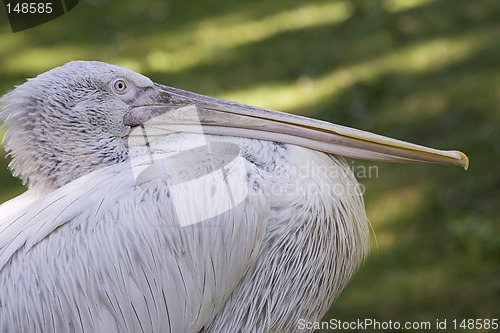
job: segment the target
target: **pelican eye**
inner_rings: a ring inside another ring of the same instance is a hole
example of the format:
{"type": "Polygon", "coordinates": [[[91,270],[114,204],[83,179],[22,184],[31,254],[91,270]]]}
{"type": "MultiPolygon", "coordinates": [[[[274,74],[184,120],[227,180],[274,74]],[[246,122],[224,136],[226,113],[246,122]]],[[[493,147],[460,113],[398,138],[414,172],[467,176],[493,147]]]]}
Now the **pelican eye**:
{"type": "Polygon", "coordinates": [[[122,79],[118,78],[120,79],[115,79],[112,84],[113,91],[118,94],[124,94],[127,90],[127,82],[123,79],[122,79]]]}

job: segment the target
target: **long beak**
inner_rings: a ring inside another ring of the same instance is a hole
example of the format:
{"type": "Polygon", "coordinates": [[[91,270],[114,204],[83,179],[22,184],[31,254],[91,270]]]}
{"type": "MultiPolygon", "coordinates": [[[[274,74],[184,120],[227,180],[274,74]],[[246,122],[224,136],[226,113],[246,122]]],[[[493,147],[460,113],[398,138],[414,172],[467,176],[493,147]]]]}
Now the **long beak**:
{"type": "Polygon", "coordinates": [[[305,117],[268,110],[197,94],[166,86],[155,84],[155,99],[146,105],[134,107],[125,117],[125,123],[132,126],[140,125],[161,115],[185,107],[195,105],[198,116],[195,124],[191,118],[177,117],[168,118],[170,122],[176,122],[176,126],[186,126],[201,125],[205,134],[243,137],[292,144],[335,155],[340,155],[355,158],[380,161],[420,163],[434,163],[460,166],[467,170],[469,163],[467,156],[463,152],[452,150],[438,150],[347,127],[305,117]]]}

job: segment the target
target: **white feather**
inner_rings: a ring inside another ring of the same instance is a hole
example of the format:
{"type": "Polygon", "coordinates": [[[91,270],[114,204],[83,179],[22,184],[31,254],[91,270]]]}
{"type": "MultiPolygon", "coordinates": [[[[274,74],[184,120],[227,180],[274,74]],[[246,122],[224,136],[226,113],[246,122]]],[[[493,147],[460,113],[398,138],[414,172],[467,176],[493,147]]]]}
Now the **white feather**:
{"type": "MultiPolygon", "coordinates": [[[[367,252],[368,227],[361,194],[357,189],[357,182],[343,159],[295,146],[242,138],[177,134],[168,135],[159,149],[136,140],[136,147],[123,156],[124,144],[120,126],[108,127],[108,119],[90,128],[87,122],[70,129],[43,122],[72,119],[83,110],[75,107],[66,110],[71,116],[62,116],[53,98],[49,110],[40,110],[40,98],[34,102],[26,91],[43,93],[36,84],[38,77],[27,86],[4,97],[4,120],[9,127],[6,146],[12,155],[14,172],[24,178],[30,188],[26,194],[0,206],[0,332],[173,332],[177,333],[220,332],[294,332],[299,319],[319,320],[356,270],[367,252]],[[37,124],[32,115],[48,128],[62,132],[50,138],[50,146],[43,142],[45,136],[27,129],[37,124]],[[78,134],[87,158],[81,159],[80,151],[73,152],[74,143],[63,137],[78,134]],[[208,149],[197,149],[207,143],[208,149]],[[36,149],[29,149],[30,140],[36,149]]],[[[69,64],[69,73],[91,80],[97,71],[108,81],[116,75],[129,77],[136,85],[134,98],[146,98],[139,93],[148,89],[150,80],[102,63],[69,64]],[[76,71],[90,65],[89,75],[76,71]]],[[[106,99],[106,83],[98,81],[84,89],[101,89],[99,117],[103,108],[111,111],[110,119],[121,117],[133,100],[106,99]]],[[[63,67],[43,75],[41,82],[61,76],[66,80],[72,80],[63,67]]],[[[78,98],[93,99],[88,91],[78,98]]],[[[68,99],[68,103],[60,103],[59,107],[66,107],[75,101],[68,99]]]]}

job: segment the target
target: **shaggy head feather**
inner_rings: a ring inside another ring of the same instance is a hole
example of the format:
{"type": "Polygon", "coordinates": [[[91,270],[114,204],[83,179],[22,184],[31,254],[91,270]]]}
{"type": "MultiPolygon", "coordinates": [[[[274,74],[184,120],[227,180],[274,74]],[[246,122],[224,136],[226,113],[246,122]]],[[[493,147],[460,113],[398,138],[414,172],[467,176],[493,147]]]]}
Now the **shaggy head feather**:
{"type": "Polygon", "coordinates": [[[0,118],[8,128],[4,137],[3,144],[12,160],[9,166],[15,176],[19,177],[30,189],[35,188],[44,191],[50,191],[96,169],[119,162],[127,160],[126,136],[131,128],[123,123],[123,117],[140,94],[153,87],[153,82],[148,78],[125,68],[94,61],[74,61],[49,71],[29,80],[1,98],[0,103],[3,110],[0,114],[0,118]]]}

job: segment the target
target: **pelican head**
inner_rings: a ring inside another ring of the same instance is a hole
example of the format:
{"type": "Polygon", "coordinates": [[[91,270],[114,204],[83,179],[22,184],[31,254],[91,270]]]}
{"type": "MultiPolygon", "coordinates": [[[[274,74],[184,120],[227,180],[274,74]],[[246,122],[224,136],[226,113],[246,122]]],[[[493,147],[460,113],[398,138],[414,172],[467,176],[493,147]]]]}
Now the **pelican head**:
{"type": "MultiPolygon", "coordinates": [[[[14,175],[20,177],[29,188],[39,188],[45,191],[57,188],[79,177],[102,167],[128,160],[127,138],[133,127],[141,125],[163,114],[188,106],[194,106],[199,116],[196,121],[203,126],[203,133],[251,138],[293,144],[327,153],[365,159],[406,162],[422,162],[458,165],[467,168],[468,159],[462,152],[437,150],[313,119],[262,109],[192,93],[154,83],[149,78],[125,68],[96,61],[74,61],[44,73],[19,86],[0,100],[3,109],[0,118],[8,129],[4,138],[4,146],[12,158],[10,166],[14,175]]],[[[193,121],[181,118],[172,120],[188,130],[193,121]]]]}
{"type": "Polygon", "coordinates": [[[26,82],[4,96],[0,101],[4,106],[0,117],[8,129],[4,138],[4,146],[12,157],[10,166],[14,175],[19,177],[31,188],[37,187],[47,190],[57,188],[73,180],[98,168],[123,161],[127,159],[126,137],[130,130],[130,126],[124,124],[124,117],[134,103],[140,102],[142,93],[155,85],[146,77],[125,68],[94,61],[74,61],[44,73],[26,82]]]}

